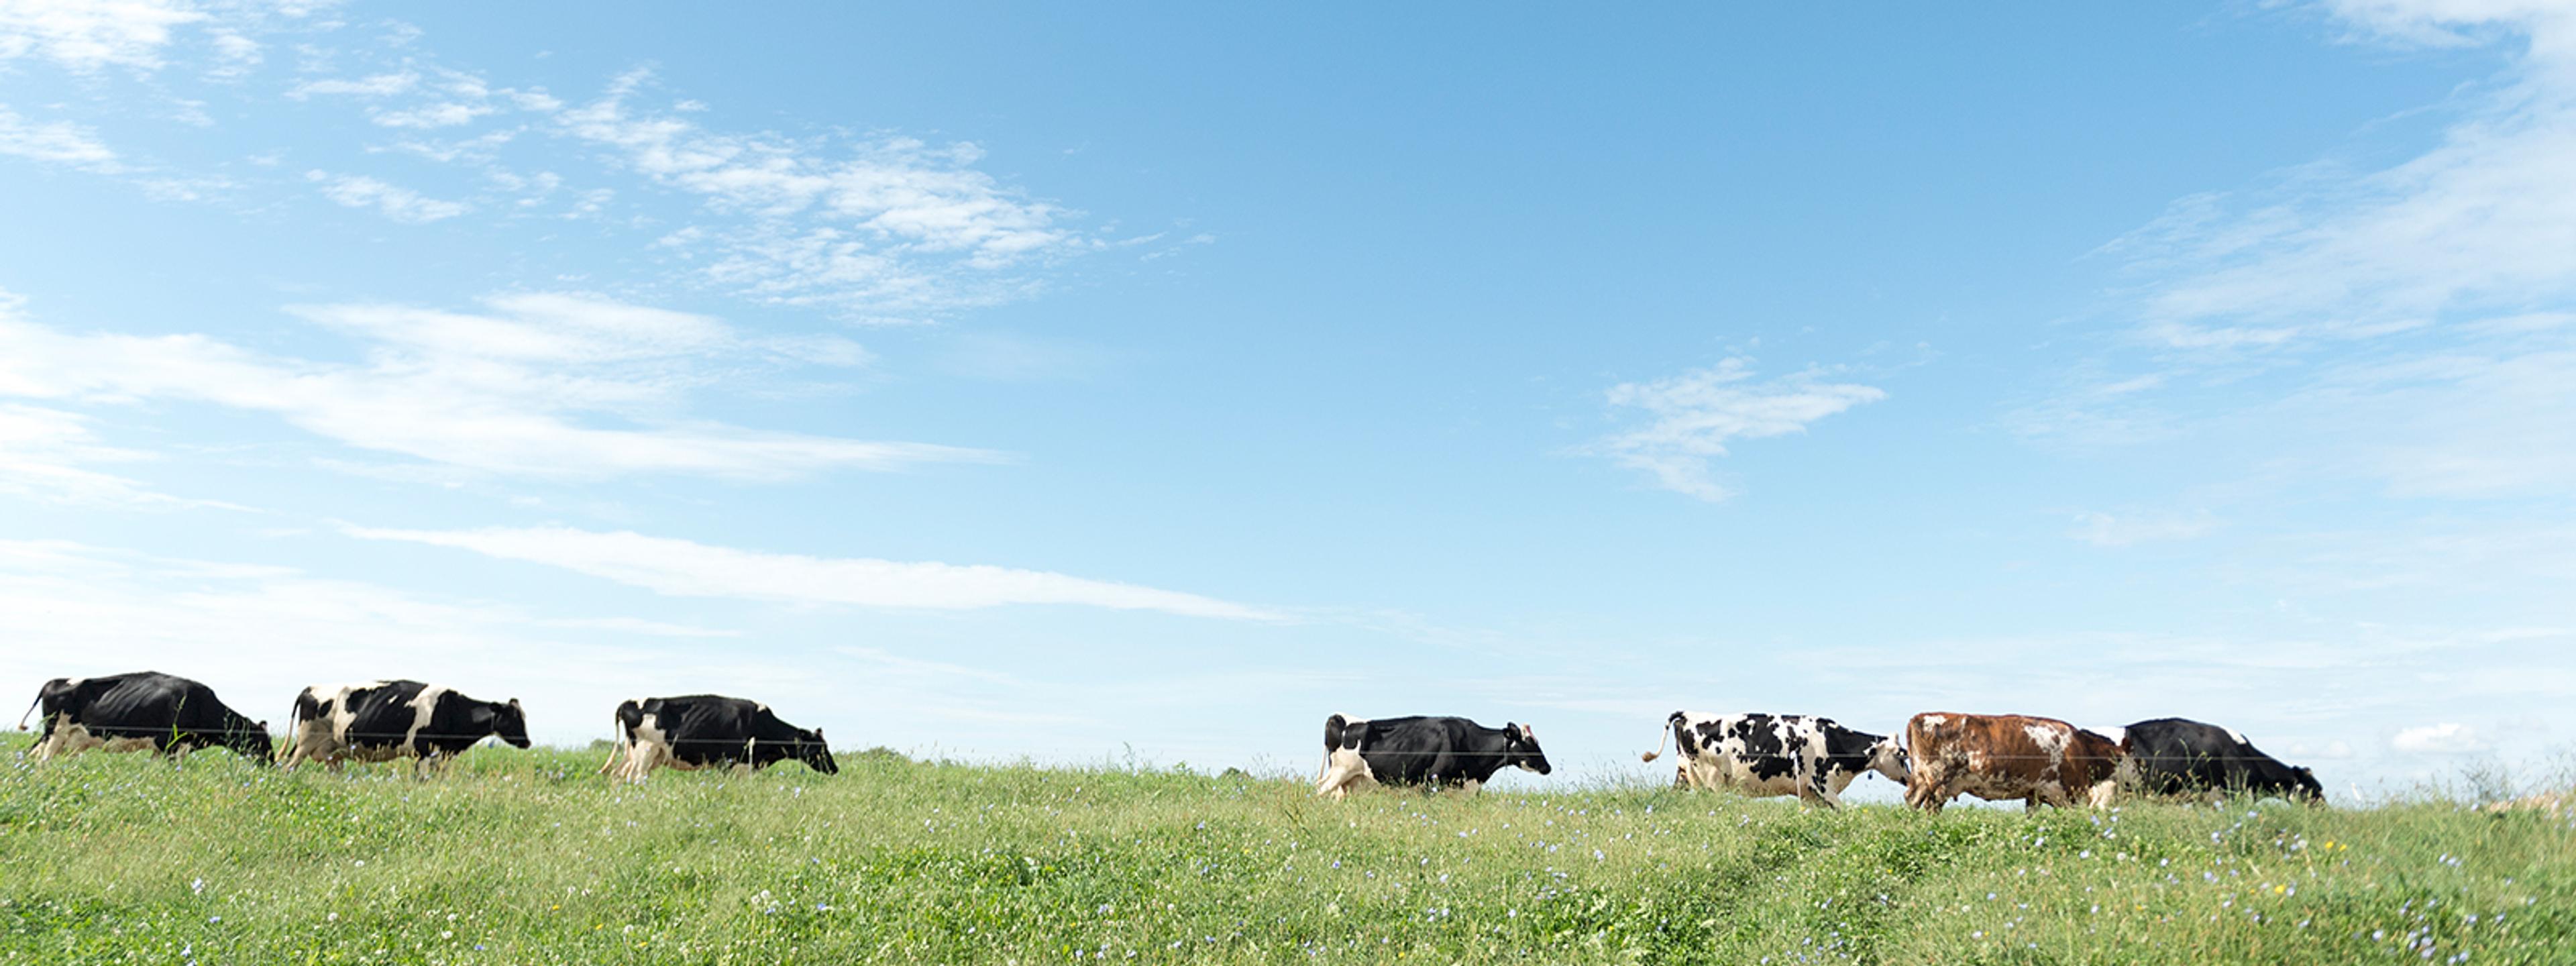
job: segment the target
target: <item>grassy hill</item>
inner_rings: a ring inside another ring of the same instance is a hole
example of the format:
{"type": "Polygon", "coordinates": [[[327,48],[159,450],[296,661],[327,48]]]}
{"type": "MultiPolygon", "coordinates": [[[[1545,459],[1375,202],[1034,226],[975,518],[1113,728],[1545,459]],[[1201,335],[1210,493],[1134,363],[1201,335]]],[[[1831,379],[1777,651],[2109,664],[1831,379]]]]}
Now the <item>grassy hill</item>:
{"type": "Polygon", "coordinates": [[[1789,803],[1638,787],[1459,797],[1376,791],[1331,804],[1292,781],[1183,773],[943,765],[856,754],[831,778],[789,764],[758,776],[660,773],[645,787],[610,786],[590,752],[477,750],[446,776],[418,783],[385,766],[281,774],[211,751],[175,768],[145,755],[87,755],[35,769],[15,735],[0,753],[0,963],[575,963],[1136,962],[2279,963],[2576,963],[2576,817],[2475,813],[2437,804],[2342,810],[2238,802],[2215,808],[2133,804],[2111,813],[1956,810],[1933,817],[1884,806],[1811,813],[1789,803]]]}

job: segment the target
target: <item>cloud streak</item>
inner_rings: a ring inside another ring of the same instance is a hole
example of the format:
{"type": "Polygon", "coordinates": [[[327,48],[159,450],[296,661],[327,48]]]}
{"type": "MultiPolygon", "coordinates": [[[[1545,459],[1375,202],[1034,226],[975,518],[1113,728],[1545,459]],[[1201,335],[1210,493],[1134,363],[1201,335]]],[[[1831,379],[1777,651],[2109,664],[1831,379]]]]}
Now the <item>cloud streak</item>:
{"type": "Polygon", "coordinates": [[[1712,366],[1658,381],[1619,384],[1608,389],[1605,399],[1614,407],[1641,409],[1652,418],[1647,426],[1608,436],[1586,449],[1619,465],[1649,473],[1659,487],[1715,503],[1735,494],[1713,476],[1709,460],[1728,455],[1730,442],[1803,433],[1808,425],[1848,409],[1885,398],[1883,390],[1864,385],[1827,381],[1825,371],[1813,369],[1767,380],[1756,379],[1751,359],[1735,356],[1712,366]]]}
{"type": "Polygon", "coordinates": [[[533,293],[494,297],[479,314],[371,304],[300,306],[294,313],[358,337],[366,352],[357,364],[266,356],[202,335],[141,336],[64,333],[26,321],[13,307],[0,303],[0,395],[98,405],[151,400],[185,401],[275,415],[304,430],[347,445],[487,474],[581,480],[635,473],[672,473],[751,481],[788,479],[831,469],[896,470],[934,462],[991,462],[1002,457],[989,451],[918,443],[870,441],[748,428],[686,416],[689,391],[729,377],[718,365],[856,364],[865,353],[843,339],[753,339],[709,318],[630,305],[587,294],[533,293]]]}
{"type": "Polygon", "coordinates": [[[365,539],[401,541],[468,550],[493,557],[545,564],[673,596],[724,598],[798,604],[830,604],[885,608],[948,610],[1032,604],[1075,605],[1237,620],[1284,621],[1278,612],[1181,592],[1022,569],[756,552],[625,532],[596,532],[557,527],[425,531],[348,526],[343,532],[365,539]]]}

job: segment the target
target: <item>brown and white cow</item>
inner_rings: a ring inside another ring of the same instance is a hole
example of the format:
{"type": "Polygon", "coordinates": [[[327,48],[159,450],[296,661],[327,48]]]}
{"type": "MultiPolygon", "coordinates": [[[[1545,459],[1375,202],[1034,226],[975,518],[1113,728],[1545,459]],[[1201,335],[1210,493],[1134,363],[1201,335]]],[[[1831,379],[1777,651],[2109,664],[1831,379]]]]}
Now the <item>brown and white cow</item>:
{"type": "Polygon", "coordinates": [[[2108,807],[2130,768],[2125,755],[2114,740],[2056,719],[2015,715],[1924,713],[1911,718],[1906,731],[1910,775],[1905,799],[1910,806],[1936,812],[1962,792],[1993,801],[2022,800],[2031,811],[2043,804],[2069,808],[2079,802],[2094,808],[2108,807]]]}

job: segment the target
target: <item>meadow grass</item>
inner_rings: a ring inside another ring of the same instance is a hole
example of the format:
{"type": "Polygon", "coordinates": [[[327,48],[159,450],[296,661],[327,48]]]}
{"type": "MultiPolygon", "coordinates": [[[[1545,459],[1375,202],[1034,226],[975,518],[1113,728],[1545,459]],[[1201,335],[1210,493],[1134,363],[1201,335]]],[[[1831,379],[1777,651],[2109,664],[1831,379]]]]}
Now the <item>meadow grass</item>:
{"type": "Polygon", "coordinates": [[[18,736],[0,748],[0,963],[561,963],[1188,962],[2185,963],[2576,963],[2576,818],[2531,812],[2497,815],[2432,802],[2354,810],[2236,801],[2214,807],[2132,803],[2112,812],[1957,809],[1935,816],[1879,805],[1831,811],[1662,788],[1602,787],[1468,797],[1375,790],[1330,803],[1295,780],[1167,771],[927,764],[888,754],[847,755],[837,777],[786,764],[755,776],[661,772],[644,786],[611,785],[590,751],[477,749],[447,775],[418,782],[388,765],[282,773],[209,751],[175,767],[149,756],[92,754],[33,767],[18,736]]]}

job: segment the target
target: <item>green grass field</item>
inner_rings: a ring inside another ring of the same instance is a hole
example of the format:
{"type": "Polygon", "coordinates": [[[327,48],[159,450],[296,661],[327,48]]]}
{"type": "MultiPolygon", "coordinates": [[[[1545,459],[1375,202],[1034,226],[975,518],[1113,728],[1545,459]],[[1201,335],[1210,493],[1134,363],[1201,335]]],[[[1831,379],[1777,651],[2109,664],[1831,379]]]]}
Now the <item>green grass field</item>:
{"type": "Polygon", "coordinates": [[[610,786],[587,751],[478,749],[447,776],[416,782],[385,766],[283,774],[209,751],[175,768],[150,756],[94,754],[33,768],[18,734],[0,751],[0,963],[744,963],[1204,961],[1319,962],[2094,963],[2576,963],[2576,818],[2475,812],[2435,803],[2350,810],[2239,802],[2215,808],[2133,804],[2111,813],[1958,809],[1933,817],[1879,805],[1816,813],[1790,803],[1639,787],[1466,797],[1370,791],[1340,803],[1317,801],[1296,781],[1167,772],[944,765],[856,754],[831,778],[789,764],[754,777],[661,772],[645,787],[610,786]]]}

